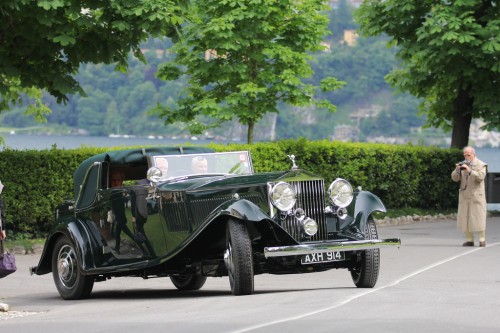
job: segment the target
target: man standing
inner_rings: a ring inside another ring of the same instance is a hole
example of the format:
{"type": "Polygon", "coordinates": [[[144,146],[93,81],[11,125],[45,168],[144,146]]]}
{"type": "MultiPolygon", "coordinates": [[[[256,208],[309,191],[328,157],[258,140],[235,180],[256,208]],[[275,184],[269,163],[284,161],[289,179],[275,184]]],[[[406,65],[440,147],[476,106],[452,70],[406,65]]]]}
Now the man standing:
{"type": "Polygon", "coordinates": [[[480,248],[486,246],[485,235],[487,208],[485,190],[485,178],[487,174],[487,164],[477,158],[473,147],[468,146],[463,149],[465,160],[457,164],[451,175],[452,180],[456,182],[460,182],[458,211],[457,218],[457,225],[460,230],[465,233],[466,241],[462,246],[474,246],[474,233],[478,234],[480,248]]]}

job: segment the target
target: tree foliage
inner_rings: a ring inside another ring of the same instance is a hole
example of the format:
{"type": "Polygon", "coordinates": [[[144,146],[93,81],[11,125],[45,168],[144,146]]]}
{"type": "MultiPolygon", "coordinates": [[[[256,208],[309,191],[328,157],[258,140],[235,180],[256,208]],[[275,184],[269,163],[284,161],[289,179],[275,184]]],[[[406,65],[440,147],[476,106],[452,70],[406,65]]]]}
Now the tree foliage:
{"type": "Polygon", "coordinates": [[[472,118],[481,118],[487,123],[486,128],[491,129],[500,127],[500,36],[500,5],[499,1],[469,0],[443,1],[439,0],[412,0],[408,1],[388,0],[366,0],[355,14],[365,34],[373,36],[385,33],[391,38],[391,43],[399,48],[397,55],[402,61],[402,67],[392,71],[386,78],[393,85],[425,100],[420,107],[427,112],[429,125],[453,130],[451,146],[460,148],[468,144],[469,129],[472,118]]]}
{"type": "MultiPolygon", "coordinates": [[[[166,80],[176,80],[183,74],[187,74],[189,83],[175,107],[158,106],[157,111],[166,123],[181,121],[189,124],[190,130],[194,133],[201,132],[207,128],[207,124],[202,124],[197,116],[202,115],[210,117],[213,122],[210,126],[218,126],[222,123],[237,118],[239,122],[248,126],[247,142],[252,143],[254,125],[267,113],[278,112],[277,105],[279,101],[298,106],[315,105],[319,108],[327,108],[332,111],[336,109],[328,100],[315,100],[314,96],[319,87],[303,83],[301,79],[312,75],[308,53],[322,50],[321,43],[329,19],[319,11],[326,10],[323,0],[285,1],[259,0],[246,1],[230,0],[204,0],[194,2],[200,19],[186,26],[181,41],[174,47],[177,57],[177,64],[165,64],[160,70],[158,76],[166,80]]],[[[343,83],[331,77],[322,80],[319,85],[322,91],[334,90],[343,83]]]]}
{"type": "Polygon", "coordinates": [[[173,36],[186,17],[185,0],[144,0],[140,1],[118,0],[109,1],[97,0],[82,1],[78,0],[1,0],[0,5],[0,90],[0,111],[15,103],[22,103],[24,94],[30,99],[37,116],[43,117],[49,111],[41,102],[41,90],[45,90],[57,99],[58,103],[67,101],[67,95],[83,91],[74,77],[82,63],[116,63],[118,68],[122,70],[126,68],[130,51],[140,59],[144,59],[139,47],[141,43],[150,36],[173,36]]]}
{"type": "MultiPolygon", "coordinates": [[[[337,106],[337,112],[332,113],[325,109],[295,107],[278,103],[279,114],[273,113],[267,114],[255,125],[254,140],[265,141],[273,139],[302,137],[315,140],[331,137],[336,126],[356,123],[348,116],[360,108],[366,108],[375,104],[384,110],[378,116],[362,123],[361,134],[367,137],[388,135],[407,136],[412,128],[422,126],[426,119],[416,114],[417,99],[409,94],[400,94],[392,97],[390,85],[383,79],[397,64],[394,57],[397,48],[386,48],[387,36],[381,36],[365,38],[361,37],[351,46],[338,40],[343,34],[343,28],[356,28],[350,15],[351,9],[343,10],[340,5],[325,13],[330,17],[330,26],[335,27],[323,40],[331,45],[329,51],[313,53],[308,61],[315,74],[303,82],[318,86],[323,77],[333,76],[348,83],[340,90],[316,94],[317,98],[329,100],[337,106]],[[396,127],[393,122],[387,123],[386,118],[399,119],[396,127]]],[[[10,111],[0,114],[1,125],[19,129],[18,133],[39,129],[61,133],[75,132],[96,135],[123,134],[141,136],[189,137],[189,133],[183,130],[183,123],[177,123],[166,126],[155,116],[146,112],[160,102],[173,108],[186,82],[186,77],[175,81],[164,81],[154,77],[159,65],[173,60],[172,43],[169,39],[150,38],[140,46],[147,61],[144,63],[130,55],[126,74],[116,71],[114,65],[92,64],[82,64],[74,77],[85,91],[87,96],[69,95],[67,104],[57,104],[56,99],[45,94],[41,102],[53,111],[47,116],[48,125],[39,126],[33,118],[25,115],[26,106],[13,106],[10,111]],[[104,113],[104,121],[99,125],[93,122],[93,114],[83,115],[90,105],[96,108],[95,112],[104,113]],[[145,98],[135,98],[143,93],[145,98]]],[[[239,125],[235,119],[228,130],[227,126],[211,129],[207,135],[218,140],[244,139],[246,129],[239,125]]]]}

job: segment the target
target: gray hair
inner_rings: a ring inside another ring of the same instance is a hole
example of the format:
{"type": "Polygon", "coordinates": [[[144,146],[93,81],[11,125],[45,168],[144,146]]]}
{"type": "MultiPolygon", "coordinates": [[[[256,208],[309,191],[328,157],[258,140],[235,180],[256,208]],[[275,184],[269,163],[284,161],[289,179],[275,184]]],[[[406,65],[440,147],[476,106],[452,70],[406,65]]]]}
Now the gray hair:
{"type": "Polygon", "coordinates": [[[465,151],[469,151],[473,154],[476,155],[475,149],[471,146],[467,146],[463,148],[464,153],[465,151]]]}

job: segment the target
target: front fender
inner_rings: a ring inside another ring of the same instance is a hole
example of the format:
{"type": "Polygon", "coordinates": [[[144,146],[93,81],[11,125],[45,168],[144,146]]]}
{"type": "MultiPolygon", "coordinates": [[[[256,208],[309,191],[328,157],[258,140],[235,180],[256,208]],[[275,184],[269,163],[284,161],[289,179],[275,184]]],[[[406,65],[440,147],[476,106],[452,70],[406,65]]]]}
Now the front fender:
{"type": "Polygon", "coordinates": [[[382,212],[386,212],[385,206],[379,197],[370,192],[366,191],[362,191],[357,194],[355,205],[354,214],[355,220],[355,224],[359,229],[362,233],[365,229],[368,218],[373,212],[377,211],[382,212]]]}
{"type": "Polygon", "coordinates": [[[83,266],[78,268],[84,271],[94,266],[92,258],[93,258],[93,248],[91,244],[91,231],[84,227],[84,224],[78,221],[71,220],[58,223],[51,231],[46,241],[41,257],[37,266],[30,268],[30,274],[41,275],[52,272],[52,261],[55,243],[59,237],[64,236],[68,237],[74,245],[76,253],[80,260],[83,266]]]}
{"type": "Polygon", "coordinates": [[[250,201],[245,199],[233,199],[226,202],[220,206],[216,214],[212,219],[215,219],[222,215],[226,216],[230,216],[240,220],[244,220],[248,221],[257,222],[264,220],[269,220],[269,216],[264,212],[256,205],[250,201]]]}
{"type": "Polygon", "coordinates": [[[261,239],[259,238],[272,239],[287,244],[297,244],[297,241],[292,237],[267,214],[259,207],[250,201],[243,199],[234,199],[225,203],[221,206],[218,214],[211,221],[223,217],[226,221],[228,216],[247,222],[247,226],[251,235],[252,239],[261,239]]]}

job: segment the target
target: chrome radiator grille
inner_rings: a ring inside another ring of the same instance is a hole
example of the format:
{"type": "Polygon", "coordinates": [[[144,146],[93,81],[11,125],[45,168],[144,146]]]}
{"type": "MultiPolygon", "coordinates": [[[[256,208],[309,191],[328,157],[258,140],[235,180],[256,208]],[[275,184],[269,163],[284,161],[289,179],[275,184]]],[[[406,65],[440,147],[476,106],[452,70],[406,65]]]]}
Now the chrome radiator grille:
{"type": "MultiPolygon", "coordinates": [[[[305,211],[305,215],[315,220],[318,224],[318,233],[309,240],[314,241],[323,240],[327,239],[327,234],[326,219],[324,214],[325,204],[325,197],[324,180],[311,180],[313,181],[289,182],[294,188],[297,194],[297,202],[295,208],[301,208],[305,211]]],[[[287,216],[282,222],[281,226],[293,237],[297,240],[302,240],[302,234],[297,219],[293,216],[287,216]]]]}

